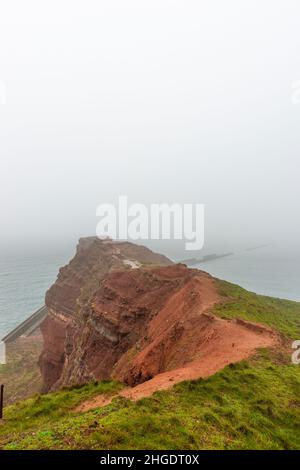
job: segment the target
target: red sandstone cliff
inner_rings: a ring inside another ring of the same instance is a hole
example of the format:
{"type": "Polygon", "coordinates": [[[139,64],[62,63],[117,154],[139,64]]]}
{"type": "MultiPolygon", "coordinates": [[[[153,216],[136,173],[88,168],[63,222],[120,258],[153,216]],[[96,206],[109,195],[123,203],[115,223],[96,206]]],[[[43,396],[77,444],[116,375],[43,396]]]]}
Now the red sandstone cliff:
{"type": "Polygon", "coordinates": [[[80,239],[75,256],[69,264],[60,270],[57,280],[46,294],[46,303],[49,313],[41,328],[44,339],[44,349],[39,361],[44,383],[44,391],[75,383],[80,383],[98,378],[109,378],[114,365],[123,353],[136,343],[145,328],[152,308],[157,308],[168,294],[168,280],[161,283],[150,274],[155,266],[167,266],[173,263],[165,257],[154,253],[145,247],[126,242],[120,243],[100,240],[94,237],[80,239]],[[141,295],[146,283],[149,290],[149,295],[141,295]],[[115,281],[118,280],[118,288],[115,281]]]}
{"type": "Polygon", "coordinates": [[[41,328],[44,338],[44,349],[39,361],[46,391],[93,380],[113,377],[132,385],[142,383],[169,371],[178,370],[177,377],[198,377],[200,372],[212,373],[229,363],[246,357],[258,347],[271,345],[275,340],[275,335],[269,329],[244,322],[227,321],[215,317],[208,312],[214,304],[222,300],[217,293],[214,280],[210,275],[197,270],[189,269],[183,265],[175,265],[165,257],[154,253],[144,247],[125,242],[119,243],[89,238],[80,241],[75,257],[67,266],[61,269],[57,281],[46,294],[46,304],[50,313],[41,328]]]}

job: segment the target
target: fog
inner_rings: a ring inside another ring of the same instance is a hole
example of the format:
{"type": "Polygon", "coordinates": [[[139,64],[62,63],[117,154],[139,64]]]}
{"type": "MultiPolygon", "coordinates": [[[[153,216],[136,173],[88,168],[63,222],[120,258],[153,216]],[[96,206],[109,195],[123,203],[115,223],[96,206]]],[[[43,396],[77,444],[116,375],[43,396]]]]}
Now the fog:
{"type": "Polygon", "coordinates": [[[100,203],[115,203],[119,195],[126,195],[131,203],[203,203],[206,207],[205,230],[205,250],[229,250],[260,244],[271,244],[278,250],[296,249],[299,245],[300,155],[300,40],[299,25],[300,5],[298,1],[249,1],[137,0],[24,2],[11,0],[0,5],[0,79],[2,94],[0,101],[0,182],[1,217],[0,252],[73,245],[80,236],[95,235],[97,222],[96,209],[100,203]]]}

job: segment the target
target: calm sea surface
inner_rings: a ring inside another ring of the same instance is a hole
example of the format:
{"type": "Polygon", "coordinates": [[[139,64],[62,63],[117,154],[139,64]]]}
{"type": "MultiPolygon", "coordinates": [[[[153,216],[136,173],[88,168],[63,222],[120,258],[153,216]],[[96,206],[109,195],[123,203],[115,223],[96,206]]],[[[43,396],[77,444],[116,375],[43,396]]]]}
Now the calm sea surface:
{"type": "Polygon", "coordinates": [[[237,284],[251,291],[265,295],[293,300],[300,301],[300,255],[286,254],[287,255],[273,253],[267,249],[249,252],[245,252],[228,257],[214,260],[197,266],[201,269],[208,272],[218,278],[237,284]]]}
{"type": "MultiPolygon", "coordinates": [[[[58,269],[70,260],[72,252],[60,254],[41,254],[33,256],[5,256],[0,259],[0,338],[31,314],[43,304],[46,291],[56,279],[58,269]]],[[[244,252],[231,257],[223,258],[208,262],[198,266],[200,268],[219,278],[236,283],[252,291],[259,293],[277,297],[300,301],[300,257],[292,254],[287,255],[274,253],[267,249],[250,252],[244,252]]]]}
{"type": "Polygon", "coordinates": [[[55,255],[51,254],[24,256],[20,255],[16,256],[5,256],[0,259],[0,339],[7,333],[33,313],[36,310],[44,304],[45,293],[47,290],[56,279],[59,268],[67,263],[70,258],[70,253],[66,254],[55,255]]]}

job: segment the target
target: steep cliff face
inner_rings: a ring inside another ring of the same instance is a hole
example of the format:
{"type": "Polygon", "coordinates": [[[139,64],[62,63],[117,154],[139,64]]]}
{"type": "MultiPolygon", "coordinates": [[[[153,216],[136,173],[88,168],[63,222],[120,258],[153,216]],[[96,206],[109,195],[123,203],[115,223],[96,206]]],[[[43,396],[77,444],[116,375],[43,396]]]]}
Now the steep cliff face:
{"type": "Polygon", "coordinates": [[[185,369],[177,377],[196,377],[203,373],[214,372],[229,363],[245,358],[258,347],[269,346],[276,340],[274,333],[266,328],[252,323],[222,320],[210,314],[209,309],[222,300],[216,290],[214,279],[206,273],[179,264],[175,265],[164,256],[158,255],[143,247],[127,243],[104,242],[94,238],[80,240],[76,255],[69,265],[61,269],[57,281],[46,294],[46,303],[49,313],[41,328],[44,338],[44,348],[40,361],[45,391],[52,390],[97,379],[115,378],[131,385],[137,385],[169,371],[185,369]]]}
{"type": "MultiPolygon", "coordinates": [[[[75,257],[69,264],[60,270],[57,280],[46,294],[46,303],[49,313],[41,328],[44,339],[44,348],[39,361],[44,383],[44,391],[55,389],[65,385],[80,383],[97,378],[108,378],[115,361],[136,341],[145,322],[145,318],[149,312],[142,302],[136,302],[136,306],[132,305],[129,296],[134,299],[139,293],[139,283],[148,282],[147,270],[152,270],[156,266],[167,266],[173,264],[166,257],[156,254],[144,247],[125,242],[119,243],[101,240],[93,237],[80,240],[75,257]],[[120,277],[121,295],[113,284],[120,277]],[[127,278],[136,277],[135,285],[127,278]]],[[[152,281],[153,289],[159,287],[158,282],[152,281]]],[[[162,288],[162,296],[166,294],[167,287],[162,288]]]]}

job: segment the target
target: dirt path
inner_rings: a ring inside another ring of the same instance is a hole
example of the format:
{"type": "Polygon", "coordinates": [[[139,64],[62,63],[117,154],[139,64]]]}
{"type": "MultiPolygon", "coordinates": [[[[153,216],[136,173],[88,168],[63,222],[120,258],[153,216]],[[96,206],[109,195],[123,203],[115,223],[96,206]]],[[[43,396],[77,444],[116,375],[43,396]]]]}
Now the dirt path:
{"type": "Polygon", "coordinates": [[[206,316],[209,320],[211,328],[206,328],[203,339],[203,346],[199,352],[200,357],[182,367],[156,375],[153,379],[147,381],[134,387],[123,390],[119,394],[109,398],[98,396],[84,402],[74,411],[80,412],[84,412],[107,405],[117,396],[121,396],[128,399],[136,401],[143,398],[151,396],[155,391],[169,389],[177,383],[187,380],[193,380],[201,378],[206,378],[214,374],[231,363],[235,363],[247,358],[255,353],[256,349],[260,348],[273,346],[279,342],[279,336],[270,329],[266,327],[248,322],[236,320],[230,321],[220,319],[207,314],[206,316]]]}

